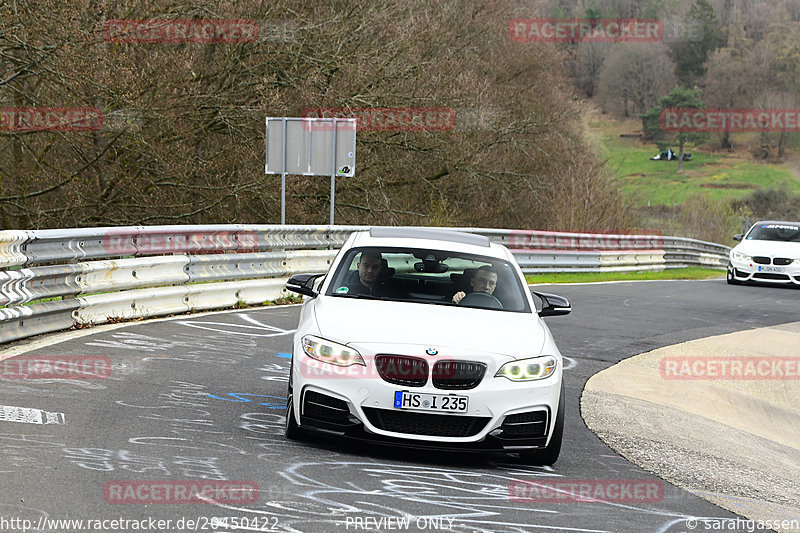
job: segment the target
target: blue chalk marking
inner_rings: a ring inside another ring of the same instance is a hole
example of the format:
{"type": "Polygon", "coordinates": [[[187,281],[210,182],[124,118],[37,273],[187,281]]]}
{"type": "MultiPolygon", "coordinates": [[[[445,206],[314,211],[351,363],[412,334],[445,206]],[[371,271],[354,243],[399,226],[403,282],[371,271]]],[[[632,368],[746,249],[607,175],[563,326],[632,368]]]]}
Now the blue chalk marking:
{"type": "Polygon", "coordinates": [[[276,396],[242,393],[228,393],[229,398],[222,397],[211,394],[207,394],[211,398],[238,403],[250,403],[251,401],[248,397],[271,398],[271,399],[280,400],[280,403],[272,402],[259,403],[259,405],[272,409],[284,409],[288,398],[276,396]]]}
{"type": "Polygon", "coordinates": [[[280,358],[290,359],[292,358],[292,354],[290,353],[278,352],[280,353],[276,353],[275,355],[280,358]]]}

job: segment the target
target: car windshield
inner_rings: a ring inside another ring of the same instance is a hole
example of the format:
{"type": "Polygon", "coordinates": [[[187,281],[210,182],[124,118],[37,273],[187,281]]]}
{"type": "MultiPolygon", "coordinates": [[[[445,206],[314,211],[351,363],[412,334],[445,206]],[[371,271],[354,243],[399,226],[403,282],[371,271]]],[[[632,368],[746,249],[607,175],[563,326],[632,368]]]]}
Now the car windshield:
{"type": "Polygon", "coordinates": [[[760,224],[753,228],[747,236],[746,240],[763,240],[789,242],[800,242],[800,223],[768,223],[766,224],[760,224]]]}
{"type": "Polygon", "coordinates": [[[361,298],[490,309],[517,312],[531,312],[525,293],[527,289],[517,275],[514,265],[501,259],[470,254],[418,248],[410,249],[386,248],[353,248],[346,253],[333,276],[326,295],[347,298],[361,298]]]}

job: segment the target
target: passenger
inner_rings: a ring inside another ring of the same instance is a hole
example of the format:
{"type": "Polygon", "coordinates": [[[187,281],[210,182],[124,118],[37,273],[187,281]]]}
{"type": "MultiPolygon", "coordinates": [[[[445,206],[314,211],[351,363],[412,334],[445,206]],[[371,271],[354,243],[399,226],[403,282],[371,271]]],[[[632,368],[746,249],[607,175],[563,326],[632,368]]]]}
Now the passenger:
{"type": "MultiPolygon", "coordinates": [[[[470,281],[471,291],[469,292],[484,292],[489,294],[493,294],[496,288],[498,276],[496,270],[492,267],[488,265],[484,265],[477,270],[470,281]]],[[[452,298],[453,303],[459,303],[466,295],[465,291],[458,291],[452,298]]]]}

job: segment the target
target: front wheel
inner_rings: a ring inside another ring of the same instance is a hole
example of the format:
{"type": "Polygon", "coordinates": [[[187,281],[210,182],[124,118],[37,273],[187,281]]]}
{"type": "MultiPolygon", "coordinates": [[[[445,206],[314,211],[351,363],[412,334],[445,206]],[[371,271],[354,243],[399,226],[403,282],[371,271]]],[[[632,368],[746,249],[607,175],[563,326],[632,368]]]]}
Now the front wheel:
{"type": "Polygon", "coordinates": [[[297,423],[294,413],[293,404],[293,395],[290,393],[287,404],[286,412],[285,435],[289,440],[301,440],[304,436],[304,432],[297,423]]]}
{"type": "Polygon", "coordinates": [[[562,384],[559,402],[553,434],[548,445],[545,448],[526,452],[520,452],[520,458],[523,463],[533,465],[553,465],[557,460],[559,456],[562,444],[564,423],[565,410],[564,405],[566,400],[563,381],[562,384]]]}
{"type": "Polygon", "coordinates": [[[291,440],[300,440],[305,436],[305,432],[299,425],[294,415],[293,402],[293,385],[292,381],[293,371],[293,361],[290,366],[288,389],[288,395],[286,411],[285,431],[284,432],[286,437],[291,440]]]}
{"type": "Polygon", "coordinates": [[[742,283],[741,282],[735,279],[733,275],[732,271],[728,270],[727,273],[726,278],[727,284],[732,285],[739,285],[742,283]]]}

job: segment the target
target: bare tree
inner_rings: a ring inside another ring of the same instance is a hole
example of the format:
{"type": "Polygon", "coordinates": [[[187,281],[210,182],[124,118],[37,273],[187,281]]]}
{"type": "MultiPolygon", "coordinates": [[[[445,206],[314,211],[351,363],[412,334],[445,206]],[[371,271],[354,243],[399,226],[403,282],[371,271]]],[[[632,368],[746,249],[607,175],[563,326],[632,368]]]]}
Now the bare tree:
{"type": "Polygon", "coordinates": [[[625,117],[634,116],[643,113],[658,102],[659,98],[668,93],[675,84],[674,65],[670,59],[667,47],[659,43],[622,43],[614,47],[605,62],[599,78],[598,96],[605,109],[625,117]]]}
{"type": "MultiPolygon", "coordinates": [[[[731,48],[716,50],[709,59],[704,84],[704,100],[708,108],[740,108],[752,106],[756,87],[759,80],[758,72],[753,63],[744,58],[737,58],[731,48]]],[[[732,148],[730,131],[726,130],[720,133],[720,147],[725,148],[732,148]]]]}
{"type": "Polygon", "coordinates": [[[582,42],[575,48],[574,53],[576,57],[573,75],[578,89],[589,98],[593,97],[597,91],[601,72],[606,58],[612,49],[614,45],[610,43],[592,42],[582,42]]]}
{"type": "MultiPolygon", "coordinates": [[[[576,184],[569,190],[570,206],[581,206],[597,192],[588,184],[602,166],[580,134],[579,111],[562,68],[564,56],[555,45],[513,42],[504,31],[510,19],[531,17],[528,7],[515,2],[475,3],[344,0],[325,4],[295,0],[247,0],[231,5],[211,0],[180,1],[169,4],[148,0],[131,7],[99,0],[41,0],[37,3],[11,2],[0,35],[0,102],[43,107],[101,107],[107,120],[103,130],[92,132],[0,132],[0,219],[4,227],[28,228],[167,223],[275,223],[279,217],[279,180],[263,174],[264,116],[299,116],[305,108],[442,107],[477,111],[456,117],[456,124],[472,116],[492,117],[479,125],[443,131],[361,131],[358,135],[357,177],[337,181],[337,223],[424,224],[438,221],[459,225],[549,227],[560,212],[559,194],[566,182],[576,184]],[[254,43],[114,43],[104,40],[103,20],[149,18],[169,21],[188,19],[253,19],[261,23],[262,37],[254,43]]],[[[327,179],[290,176],[286,219],[291,223],[326,223],[329,198],[327,179]]],[[[607,222],[595,212],[573,224],[617,225],[612,207],[621,200],[610,194],[607,222]]]]}

